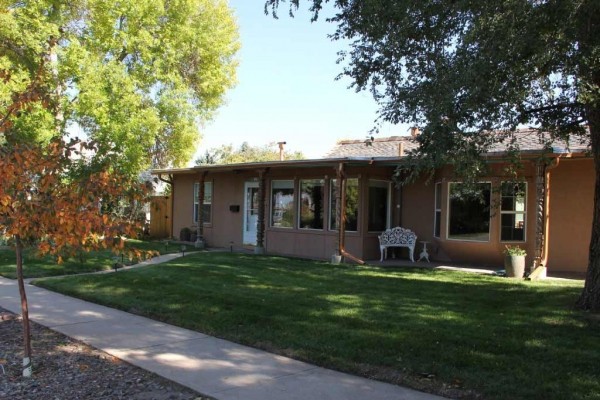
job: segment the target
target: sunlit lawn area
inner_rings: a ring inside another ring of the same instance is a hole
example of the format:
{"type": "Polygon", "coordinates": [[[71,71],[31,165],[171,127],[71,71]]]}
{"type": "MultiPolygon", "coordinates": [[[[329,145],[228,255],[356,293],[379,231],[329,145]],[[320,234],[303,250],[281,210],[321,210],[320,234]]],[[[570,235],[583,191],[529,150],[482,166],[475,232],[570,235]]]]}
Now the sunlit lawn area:
{"type": "Polygon", "coordinates": [[[600,399],[600,323],[571,308],[583,286],[581,281],[521,282],[498,277],[443,271],[340,265],[284,258],[222,253],[198,253],[157,266],[114,274],[38,280],[37,285],[224,338],[340,370],[436,392],[449,396],[492,399],[600,399]]]}
{"type": "MultiPolygon", "coordinates": [[[[109,251],[98,251],[82,254],[81,257],[75,257],[64,260],[62,264],[57,263],[54,257],[39,257],[32,251],[26,250],[24,256],[24,274],[25,278],[63,275],[99,271],[112,268],[115,261],[115,254],[109,251]]],[[[157,241],[147,241],[128,239],[126,243],[127,247],[135,248],[144,251],[148,251],[152,250],[157,251],[161,254],[171,253],[180,251],[180,246],[172,244],[166,245],[165,242],[157,241]]],[[[8,249],[0,249],[0,276],[16,279],[16,259],[14,250],[8,249]]],[[[122,260],[125,265],[129,265],[141,261],[137,259],[129,259],[125,256],[122,260]]]]}

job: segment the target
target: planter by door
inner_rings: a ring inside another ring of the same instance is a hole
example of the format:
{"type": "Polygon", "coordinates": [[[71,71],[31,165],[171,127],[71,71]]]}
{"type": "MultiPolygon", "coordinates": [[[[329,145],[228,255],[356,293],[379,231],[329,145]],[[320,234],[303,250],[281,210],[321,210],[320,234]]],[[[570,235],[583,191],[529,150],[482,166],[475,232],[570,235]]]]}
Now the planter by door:
{"type": "Polygon", "coordinates": [[[506,273],[508,277],[523,278],[525,270],[525,256],[505,256],[505,263],[504,261],[506,273]]]}

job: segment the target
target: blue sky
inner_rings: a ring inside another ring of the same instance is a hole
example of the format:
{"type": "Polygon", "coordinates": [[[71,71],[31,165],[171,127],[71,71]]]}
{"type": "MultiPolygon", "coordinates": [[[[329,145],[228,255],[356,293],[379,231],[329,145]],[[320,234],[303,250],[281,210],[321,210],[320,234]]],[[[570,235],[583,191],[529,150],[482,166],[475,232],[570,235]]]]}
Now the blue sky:
{"type": "MultiPolygon", "coordinates": [[[[346,78],[335,82],[335,78],[341,71],[343,66],[336,64],[337,52],[344,47],[343,43],[330,41],[326,36],[334,31],[334,26],[321,19],[311,24],[306,2],[295,18],[288,17],[287,4],[283,4],[278,21],[263,13],[264,0],[230,0],[229,4],[237,17],[242,47],[239,53],[238,85],[227,94],[226,104],[219,109],[215,118],[202,129],[203,137],[197,155],[210,148],[225,144],[238,145],[246,140],[252,145],[263,145],[286,140],[288,150],[300,150],[309,158],[320,157],[340,139],[364,139],[374,124],[377,107],[369,92],[356,93],[353,89],[348,89],[350,81],[346,78]]],[[[384,126],[378,136],[402,135],[407,134],[407,126],[384,126]]]]}

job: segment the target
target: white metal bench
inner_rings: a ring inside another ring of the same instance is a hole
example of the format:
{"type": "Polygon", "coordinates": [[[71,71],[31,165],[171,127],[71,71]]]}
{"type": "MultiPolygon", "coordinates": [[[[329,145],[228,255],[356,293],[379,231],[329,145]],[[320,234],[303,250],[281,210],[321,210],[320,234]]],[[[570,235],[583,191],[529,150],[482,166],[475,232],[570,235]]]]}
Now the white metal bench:
{"type": "Polygon", "coordinates": [[[414,262],[414,250],[417,238],[416,234],[409,229],[400,227],[396,227],[387,230],[378,236],[380,245],[381,257],[382,262],[387,256],[387,247],[407,247],[409,250],[409,257],[412,262],[414,262]]]}

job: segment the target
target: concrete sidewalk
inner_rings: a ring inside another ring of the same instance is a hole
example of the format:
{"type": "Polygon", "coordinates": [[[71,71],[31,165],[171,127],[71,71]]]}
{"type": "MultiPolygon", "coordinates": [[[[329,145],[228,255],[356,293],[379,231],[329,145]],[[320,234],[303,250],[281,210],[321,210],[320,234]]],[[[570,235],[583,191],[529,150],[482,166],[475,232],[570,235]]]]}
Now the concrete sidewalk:
{"type": "MultiPolygon", "coordinates": [[[[430,400],[443,398],[413,390],[333,371],[212,337],[199,333],[66,296],[27,284],[26,288],[32,320],[45,326],[79,340],[128,362],[207,395],[223,400],[273,400],[277,399],[296,400],[358,399],[381,400],[430,400]]],[[[0,277],[0,306],[19,314],[20,306],[17,281],[0,277]]]]}

